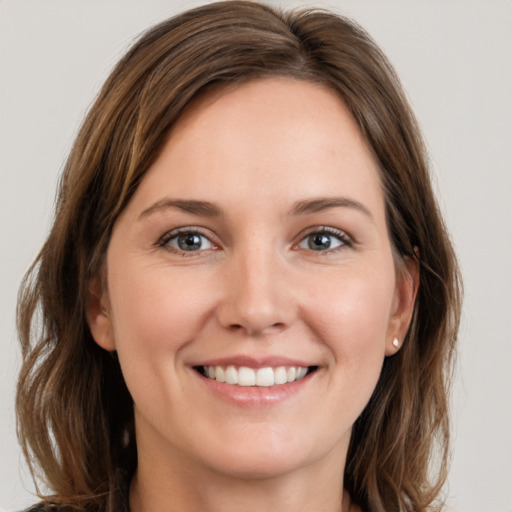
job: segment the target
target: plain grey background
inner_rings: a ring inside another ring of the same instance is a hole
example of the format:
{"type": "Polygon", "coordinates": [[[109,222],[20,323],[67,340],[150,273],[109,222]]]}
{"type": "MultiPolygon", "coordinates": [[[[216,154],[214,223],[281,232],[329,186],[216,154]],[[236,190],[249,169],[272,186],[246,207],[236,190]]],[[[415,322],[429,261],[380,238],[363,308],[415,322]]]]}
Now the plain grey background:
{"type": "MultiPolygon", "coordinates": [[[[422,126],[430,150],[436,186],[460,258],[466,289],[458,365],[453,398],[454,426],[453,466],[446,491],[451,512],[512,512],[512,74],[512,0],[333,0],[313,4],[283,0],[280,5],[330,7],[357,20],[370,32],[395,64],[422,126]]],[[[43,242],[51,220],[55,187],[58,175],[82,117],[109,70],[136,34],[159,20],[198,3],[173,0],[0,0],[0,224],[1,228],[0,299],[1,356],[0,363],[0,510],[18,510],[33,503],[32,486],[17,446],[14,413],[14,385],[20,360],[13,321],[18,283],[43,242]]]]}

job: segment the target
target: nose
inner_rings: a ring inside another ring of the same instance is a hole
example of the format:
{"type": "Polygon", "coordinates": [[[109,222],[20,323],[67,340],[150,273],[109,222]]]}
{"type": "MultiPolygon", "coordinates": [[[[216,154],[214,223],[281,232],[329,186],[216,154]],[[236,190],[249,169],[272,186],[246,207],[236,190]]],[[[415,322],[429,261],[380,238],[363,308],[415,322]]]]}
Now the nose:
{"type": "Polygon", "coordinates": [[[217,310],[218,320],[222,326],[233,331],[239,331],[249,336],[258,337],[281,331],[289,326],[293,320],[295,313],[295,303],[293,282],[288,276],[286,265],[271,248],[254,248],[243,251],[232,257],[230,263],[226,267],[226,271],[223,282],[223,294],[217,310]]]}

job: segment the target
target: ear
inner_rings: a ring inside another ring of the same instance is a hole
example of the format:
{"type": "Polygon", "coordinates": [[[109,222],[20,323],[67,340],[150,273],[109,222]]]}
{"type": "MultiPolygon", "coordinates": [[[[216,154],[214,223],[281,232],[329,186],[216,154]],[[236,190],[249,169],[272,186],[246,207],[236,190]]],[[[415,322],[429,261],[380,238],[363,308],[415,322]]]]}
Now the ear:
{"type": "Polygon", "coordinates": [[[413,313],[419,282],[419,265],[417,260],[409,257],[405,257],[403,268],[396,278],[396,286],[386,340],[385,356],[389,356],[395,354],[400,348],[406,335],[410,325],[413,313]]]}
{"type": "Polygon", "coordinates": [[[100,276],[95,276],[89,282],[88,289],[88,293],[86,305],[86,314],[87,320],[92,336],[98,345],[108,351],[114,351],[116,348],[112,331],[111,320],[109,314],[109,304],[106,283],[100,276]]]}

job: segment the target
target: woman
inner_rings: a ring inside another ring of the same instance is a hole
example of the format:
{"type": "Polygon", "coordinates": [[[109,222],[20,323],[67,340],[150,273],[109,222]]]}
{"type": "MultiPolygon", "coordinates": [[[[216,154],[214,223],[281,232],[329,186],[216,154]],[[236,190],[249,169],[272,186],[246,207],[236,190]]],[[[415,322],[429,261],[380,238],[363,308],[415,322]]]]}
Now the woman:
{"type": "Polygon", "coordinates": [[[114,69],[82,126],[62,177],[55,221],[47,241],[23,285],[19,308],[19,327],[24,359],[18,390],[19,435],[34,474],[42,474],[51,493],[41,497],[43,510],[226,510],[425,511],[432,507],[445,478],[448,443],[447,387],[460,310],[459,279],[456,261],[432,192],[421,137],[396,76],[384,56],[361,27],[330,13],[311,11],[284,13],[259,4],[235,1],[206,5],[164,22],[145,33],[114,69]],[[428,473],[433,456],[438,456],[438,471],[428,473]],[[43,320],[39,329],[34,320],[39,307],[43,320]]]}

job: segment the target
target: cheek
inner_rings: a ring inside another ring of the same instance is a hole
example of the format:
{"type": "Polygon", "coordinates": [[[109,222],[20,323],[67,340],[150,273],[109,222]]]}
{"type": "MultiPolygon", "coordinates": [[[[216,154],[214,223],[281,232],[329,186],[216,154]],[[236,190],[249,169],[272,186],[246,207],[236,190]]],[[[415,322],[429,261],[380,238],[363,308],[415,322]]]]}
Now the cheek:
{"type": "MultiPolygon", "coordinates": [[[[173,394],[180,387],[183,368],[180,362],[180,354],[195,338],[205,322],[211,307],[210,295],[205,288],[208,284],[203,280],[192,280],[183,273],[170,273],[157,267],[139,268],[109,273],[109,294],[112,306],[113,334],[120,363],[125,380],[136,405],[146,417],[157,419],[162,413],[160,405],[164,403],[173,404],[179,409],[180,403],[173,394]],[[129,279],[125,276],[136,276],[129,279]]],[[[173,406],[169,405],[166,412],[169,418],[173,415],[173,406]]]]}
{"type": "MultiPolygon", "coordinates": [[[[111,274],[109,284],[111,300],[113,307],[113,333],[120,363],[125,380],[136,405],[149,418],[159,418],[162,412],[160,405],[164,403],[173,404],[179,409],[180,403],[173,394],[180,389],[183,369],[181,362],[181,355],[188,345],[193,342],[208,315],[210,294],[204,288],[206,283],[201,280],[192,280],[183,273],[169,273],[160,267],[136,268],[133,273],[121,272],[111,274]]],[[[166,414],[172,417],[174,408],[169,405],[166,414]]]]}
{"type": "Polygon", "coordinates": [[[351,376],[345,381],[356,386],[366,382],[376,383],[384,359],[386,337],[393,299],[394,286],[393,279],[385,277],[394,273],[384,273],[372,272],[362,275],[353,270],[330,278],[327,286],[316,286],[310,293],[308,300],[309,307],[304,308],[308,324],[315,333],[315,337],[328,346],[332,359],[332,365],[338,367],[342,376],[351,376]]]}
{"type": "Polygon", "coordinates": [[[382,277],[372,273],[367,276],[358,276],[349,271],[339,276],[333,276],[324,283],[320,283],[310,290],[308,301],[310,305],[310,319],[319,318],[318,327],[328,329],[333,333],[338,332],[345,338],[355,343],[358,340],[372,340],[383,343],[391,311],[394,287],[391,279],[382,277]]]}
{"type": "Polygon", "coordinates": [[[112,273],[109,284],[111,300],[113,305],[114,327],[116,343],[120,345],[130,344],[132,349],[149,356],[154,352],[174,350],[178,351],[182,346],[192,340],[208,317],[208,311],[212,309],[211,290],[208,285],[207,276],[189,276],[187,272],[169,272],[156,267],[151,267],[144,269],[137,269],[136,273],[112,273]],[[136,275],[131,279],[126,279],[126,275],[136,275]]]}

